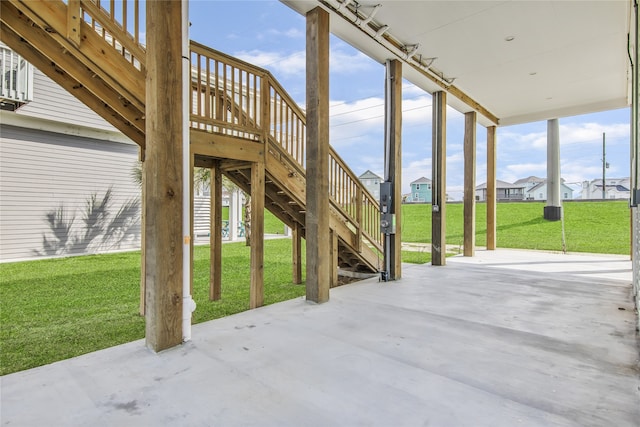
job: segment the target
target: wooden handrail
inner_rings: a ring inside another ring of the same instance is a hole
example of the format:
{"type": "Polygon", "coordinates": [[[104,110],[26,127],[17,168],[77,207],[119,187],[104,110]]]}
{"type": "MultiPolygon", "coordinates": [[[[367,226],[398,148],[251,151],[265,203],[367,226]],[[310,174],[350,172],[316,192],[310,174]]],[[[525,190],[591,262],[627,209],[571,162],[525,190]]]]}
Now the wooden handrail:
{"type": "Polygon", "coordinates": [[[82,15],[84,21],[117,51],[123,56],[135,67],[140,70],[144,69],[146,61],[146,50],[140,38],[141,28],[145,28],[143,22],[141,26],[140,0],[121,0],[117,8],[113,0],[109,2],[108,10],[102,5],[107,2],[99,0],[80,0],[82,15]],[[129,4],[132,4],[133,14],[133,32],[129,32],[129,4]],[[117,17],[116,8],[120,12],[117,17]]]}
{"type": "MultiPolygon", "coordinates": [[[[301,175],[305,174],[306,115],[269,71],[192,41],[191,46],[192,74],[192,127],[227,134],[241,132],[254,135],[253,141],[262,134],[262,142],[268,145],[281,160],[285,156],[290,165],[301,175]]],[[[362,241],[379,250],[383,247],[379,226],[379,205],[334,149],[330,146],[330,187],[331,203],[334,210],[354,232],[357,243],[353,249],[360,252],[362,241]]]]}

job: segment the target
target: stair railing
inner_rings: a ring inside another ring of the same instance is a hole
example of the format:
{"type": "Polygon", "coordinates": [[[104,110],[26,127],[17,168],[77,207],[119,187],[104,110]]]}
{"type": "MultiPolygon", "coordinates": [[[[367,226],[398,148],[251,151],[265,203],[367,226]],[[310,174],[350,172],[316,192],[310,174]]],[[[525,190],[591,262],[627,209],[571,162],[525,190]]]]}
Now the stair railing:
{"type": "MultiPolygon", "coordinates": [[[[140,70],[144,69],[146,56],[142,31],[145,27],[144,9],[141,14],[141,0],[66,0],[69,10],[68,17],[79,16],[97,33],[122,56],[136,68],[140,70]]],[[[142,1],[142,8],[146,7],[142,1]]]]}
{"type": "MultiPolygon", "coordinates": [[[[265,133],[277,146],[279,154],[285,153],[296,169],[305,172],[306,117],[304,112],[268,71],[192,41],[191,46],[192,79],[191,102],[191,128],[267,143],[265,133]]],[[[329,191],[332,205],[356,236],[352,243],[359,252],[362,242],[378,250],[382,251],[382,239],[379,226],[379,205],[333,148],[330,148],[329,169],[329,191]]]]}

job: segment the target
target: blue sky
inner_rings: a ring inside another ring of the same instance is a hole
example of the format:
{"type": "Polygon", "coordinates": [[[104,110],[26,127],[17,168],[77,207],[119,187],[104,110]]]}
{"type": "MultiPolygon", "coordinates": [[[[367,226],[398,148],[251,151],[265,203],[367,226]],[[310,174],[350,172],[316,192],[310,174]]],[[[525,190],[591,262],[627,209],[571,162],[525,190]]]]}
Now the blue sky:
{"type": "MultiPolygon", "coordinates": [[[[190,0],[191,39],[270,70],[292,97],[304,108],[305,102],[305,18],[278,1],[236,1],[190,0]]],[[[384,67],[332,35],[330,65],[330,143],[358,176],[368,169],[383,176],[383,137],[384,67]]],[[[575,189],[574,197],[579,195],[579,182],[602,177],[602,133],[606,133],[607,178],[629,177],[629,108],[612,111],[559,119],[560,127],[562,177],[575,189]]],[[[431,96],[404,80],[403,89],[403,127],[402,131],[403,193],[409,193],[409,183],[423,176],[431,179],[431,96]]],[[[533,175],[546,178],[546,121],[498,128],[498,179],[510,182],[533,175]]],[[[447,118],[447,193],[455,200],[461,200],[463,185],[463,116],[449,107],[447,118]]],[[[477,126],[477,185],[486,181],[486,128],[477,126]]]]}

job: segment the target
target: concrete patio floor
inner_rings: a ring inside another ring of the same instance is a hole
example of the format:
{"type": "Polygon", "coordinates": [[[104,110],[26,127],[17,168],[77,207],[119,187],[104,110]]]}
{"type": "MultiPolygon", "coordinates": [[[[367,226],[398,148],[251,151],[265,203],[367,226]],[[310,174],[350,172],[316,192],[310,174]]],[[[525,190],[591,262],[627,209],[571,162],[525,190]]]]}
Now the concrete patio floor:
{"type": "Polygon", "coordinates": [[[156,355],[145,348],[142,340],[1,378],[1,423],[7,426],[340,426],[366,425],[395,426],[640,426],[639,342],[631,294],[631,266],[627,257],[553,254],[537,252],[500,250],[477,252],[476,258],[450,257],[446,267],[404,265],[403,280],[383,284],[373,279],[331,290],[331,302],[318,306],[296,299],[194,326],[192,342],[156,355]]]}

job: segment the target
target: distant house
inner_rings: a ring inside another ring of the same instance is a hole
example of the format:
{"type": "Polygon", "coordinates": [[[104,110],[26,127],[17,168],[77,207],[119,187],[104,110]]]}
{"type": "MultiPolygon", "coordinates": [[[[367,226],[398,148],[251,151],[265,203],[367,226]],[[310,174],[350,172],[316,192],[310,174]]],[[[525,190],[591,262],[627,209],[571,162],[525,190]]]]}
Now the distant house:
{"type": "MultiPolygon", "coordinates": [[[[525,191],[525,198],[528,200],[536,200],[543,201],[547,200],[547,187],[546,180],[543,182],[525,191]]],[[[569,200],[573,199],[573,189],[565,184],[563,179],[560,186],[560,196],[562,200],[569,200]]]]}
{"type": "MultiPolygon", "coordinates": [[[[521,184],[512,184],[504,181],[496,180],[496,198],[498,201],[519,200],[524,200],[524,192],[525,186],[521,184]]],[[[487,184],[483,183],[476,187],[476,201],[487,201],[487,184]]]]}
{"type": "Polygon", "coordinates": [[[432,200],[432,180],[422,177],[410,183],[411,189],[411,193],[407,200],[408,203],[430,203],[432,200]]]}
{"type": "MultiPolygon", "coordinates": [[[[547,199],[547,190],[546,179],[533,176],[532,176],[518,180],[513,184],[519,186],[524,186],[524,199],[529,200],[534,200],[543,201],[547,199]]],[[[564,183],[564,178],[561,181],[560,195],[562,200],[568,200],[573,199],[573,189],[568,186],[564,183]]]]}
{"type": "Polygon", "coordinates": [[[380,184],[383,180],[382,178],[371,171],[369,169],[358,177],[360,181],[363,185],[371,194],[376,200],[379,200],[380,190],[380,184]]]}
{"type": "Polygon", "coordinates": [[[521,186],[525,187],[524,188],[524,192],[526,193],[532,188],[539,185],[540,184],[546,182],[546,179],[541,178],[534,176],[529,176],[529,177],[521,179],[518,180],[514,182],[514,185],[521,186]]]}
{"type": "MultiPolygon", "coordinates": [[[[630,178],[626,177],[627,178],[611,178],[605,180],[605,199],[628,199],[630,196],[630,178]]],[[[596,179],[591,181],[584,181],[582,184],[581,199],[603,199],[603,183],[602,179],[596,179]]]]}

